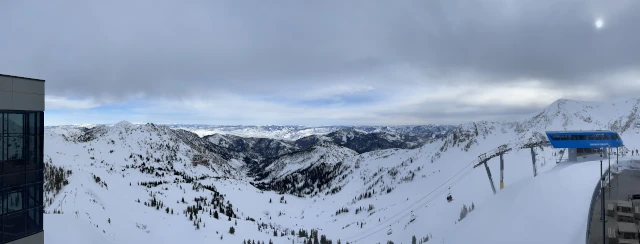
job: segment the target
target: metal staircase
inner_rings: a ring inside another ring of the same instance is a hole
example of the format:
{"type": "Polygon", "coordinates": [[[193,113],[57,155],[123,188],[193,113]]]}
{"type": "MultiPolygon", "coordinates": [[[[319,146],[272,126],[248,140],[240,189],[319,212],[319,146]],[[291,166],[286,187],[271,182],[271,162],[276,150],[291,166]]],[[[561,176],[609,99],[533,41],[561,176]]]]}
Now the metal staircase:
{"type": "Polygon", "coordinates": [[[560,163],[562,161],[565,150],[563,149],[561,150],[560,151],[560,155],[557,161],[556,160],[556,164],[560,163]]]}

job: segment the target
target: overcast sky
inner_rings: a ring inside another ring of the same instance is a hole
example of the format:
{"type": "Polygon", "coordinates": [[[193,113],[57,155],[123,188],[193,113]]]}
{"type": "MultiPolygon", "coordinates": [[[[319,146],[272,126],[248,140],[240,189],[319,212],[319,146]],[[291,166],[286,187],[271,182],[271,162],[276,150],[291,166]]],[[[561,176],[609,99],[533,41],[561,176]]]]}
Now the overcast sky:
{"type": "Polygon", "coordinates": [[[640,0],[460,0],[378,1],[374,0],[310,1],[287,0],[265,1],[195,1],[123,1],[46,1],[2,0],[0,4],[0,73],[46,79],[46,124],[115,123],[120,121],[165,123],[331,125],[361,124],[378,125],[442,123],[455,124],[475,120],[498,120],[520,118],[540,110],[559,98],[599,101],[609,101],[640,95],[640,0]]]}

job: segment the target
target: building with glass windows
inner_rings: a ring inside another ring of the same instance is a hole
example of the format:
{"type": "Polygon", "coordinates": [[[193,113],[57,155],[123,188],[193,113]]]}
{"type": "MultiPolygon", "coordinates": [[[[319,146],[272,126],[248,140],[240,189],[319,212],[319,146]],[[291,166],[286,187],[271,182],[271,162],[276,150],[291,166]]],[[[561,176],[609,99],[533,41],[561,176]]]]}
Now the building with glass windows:
{"type": "Polygon", "coordinates": [[[44,97],[45,87],[44,80],[5,75],[0,74],[0,243],[23,244],[44,244],[43,219],[43,152],[44,112],[45,106],[44,97]]]}
{"type": "MultiPolygon", "coordinates": [[[[547,137],[554,148],[562,148],[568,150],[568,161],[578,161],[579,157],[585,157],[591,155],[596,155],[607,151],[605,150],[616,148],[616,150],[624,145],[623,141],[617,132],[606,130],[597,130],[593,131],[546,131],[547,137]]],[[[603,156],[608,157],[609,153],[604,153],[603,156]]]]}

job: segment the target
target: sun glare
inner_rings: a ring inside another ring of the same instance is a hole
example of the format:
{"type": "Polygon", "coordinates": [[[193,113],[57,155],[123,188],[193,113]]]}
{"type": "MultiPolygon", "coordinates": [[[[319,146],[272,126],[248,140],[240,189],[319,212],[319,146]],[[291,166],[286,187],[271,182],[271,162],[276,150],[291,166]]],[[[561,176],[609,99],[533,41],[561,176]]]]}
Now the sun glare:
{"type": "Polygon", "coordinates": [[[604,26],[604,20],[601,18],[597,18],[594,23],[595,28],[598,29],[602,29],[604,26]]]}

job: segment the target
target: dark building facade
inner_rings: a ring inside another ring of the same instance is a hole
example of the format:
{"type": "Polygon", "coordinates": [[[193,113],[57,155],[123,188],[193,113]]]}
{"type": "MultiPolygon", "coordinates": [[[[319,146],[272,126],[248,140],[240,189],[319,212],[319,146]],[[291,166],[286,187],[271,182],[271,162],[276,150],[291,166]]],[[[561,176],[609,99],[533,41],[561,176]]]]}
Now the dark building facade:
{"type": "Polygon", "coordinates": [[[44,174],[43,155],[44,111],[44,81],[40,80],[13,76],[0,75],[0,228],[0,243],[24,244],[39,244],[44,243],[43,221],[43,178],[44,174]]]}

